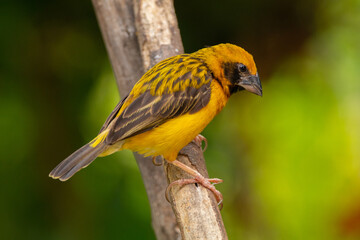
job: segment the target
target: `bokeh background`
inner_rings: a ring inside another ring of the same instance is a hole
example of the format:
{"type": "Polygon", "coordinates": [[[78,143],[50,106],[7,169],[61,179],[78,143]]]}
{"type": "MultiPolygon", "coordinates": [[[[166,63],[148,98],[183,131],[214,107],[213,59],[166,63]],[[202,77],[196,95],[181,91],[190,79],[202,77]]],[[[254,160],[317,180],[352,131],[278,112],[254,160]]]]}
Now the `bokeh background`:
{"type": "MultiPolygon", "coordinates": [[[[245,92],[233,96],[225,110],[203,131],[210,144],[205,154],[210,175],[224,179],[224,183],[217,186],[224,196],[223,217],[230,239],[260,240],[265,239],[360,239],[360,20],[360,0],[239,1],[223,0],[194,1],[190,0],[176,0],[175,4],[186,53],[206,46],[226,42],[238,44],[254,55],[263,84],[263,98],[245,92]]],[[[149,206],[139,172],[131,153],[126,151],[96,161],[65,184],[51,179],[47,175],[55,165],[94,136],[119,99],[116,85],[92,6],[90,1],[55,0],[51,1],[3,0],[0,4],[0,139],[0,239],[154,239],[149,206]]]]}

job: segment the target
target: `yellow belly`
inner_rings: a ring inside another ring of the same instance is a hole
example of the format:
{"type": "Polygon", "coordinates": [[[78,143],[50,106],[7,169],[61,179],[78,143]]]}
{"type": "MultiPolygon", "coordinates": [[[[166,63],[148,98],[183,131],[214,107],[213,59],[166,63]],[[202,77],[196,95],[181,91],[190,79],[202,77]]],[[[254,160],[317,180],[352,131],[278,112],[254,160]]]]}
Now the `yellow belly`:
{"type": "Polygon", "coordinates": [[[176,160],[179,151],[196,137],[210,122],[221,110],[225,105],[228,99],[219,84],[213,80],[212,85],[211,97],[207,106],[194,114],[187,114],[174,118],[159,126],[151,130],[124,140],[124,143],[120,149],[128,149],[137,152],[146,156],[155,156],[162,155],[166,160],[171,161],[176,160]]]}

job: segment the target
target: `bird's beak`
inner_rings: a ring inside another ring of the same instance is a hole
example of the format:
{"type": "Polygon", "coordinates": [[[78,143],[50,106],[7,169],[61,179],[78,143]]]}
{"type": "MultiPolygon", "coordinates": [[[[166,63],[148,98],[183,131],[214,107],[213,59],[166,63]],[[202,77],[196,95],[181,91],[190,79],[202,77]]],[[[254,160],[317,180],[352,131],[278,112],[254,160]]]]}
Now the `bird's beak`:
{"type": "Polygon", "coordinates": [[[240,82],[237,84],[242,87],[246,90],[257,95],[262,96],[262,87],[258,74],[254,75],[250,75],[245,77],[242,77],[240,82]]]}

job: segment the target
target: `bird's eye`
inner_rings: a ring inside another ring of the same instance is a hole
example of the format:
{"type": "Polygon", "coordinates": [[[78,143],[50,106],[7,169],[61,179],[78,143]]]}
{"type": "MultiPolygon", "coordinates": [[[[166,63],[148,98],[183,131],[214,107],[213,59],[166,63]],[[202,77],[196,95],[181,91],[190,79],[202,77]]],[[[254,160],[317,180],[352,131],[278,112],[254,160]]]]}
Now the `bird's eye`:
{"type": "Polygon", "coordinates": [[[247,71],[247,67],[243,64],[239,64],[238,67],[239,71],[244,73],[245,72],[247,71]]]}

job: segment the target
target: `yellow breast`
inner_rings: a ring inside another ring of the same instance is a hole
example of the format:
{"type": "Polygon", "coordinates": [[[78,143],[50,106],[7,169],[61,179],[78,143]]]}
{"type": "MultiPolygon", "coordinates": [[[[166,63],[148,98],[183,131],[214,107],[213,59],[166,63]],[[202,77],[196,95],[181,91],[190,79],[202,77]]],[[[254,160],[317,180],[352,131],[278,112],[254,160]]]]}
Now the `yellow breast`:
{"type": "Polygon", "coordinates": [[[208,105],[196,113],[194,114],[187,114],[174,118],[159,126],[149,131],[132,137],[125,140],[121,148],[122,149],[128,149],[137,152],[146,156],[155,156],[162,155],[166,160],[171,161],[176,160],[179,151],[196,137],[224,107],[228,99],[218,82],[214,81],[211,84],[211,97],[208,105]]]}

